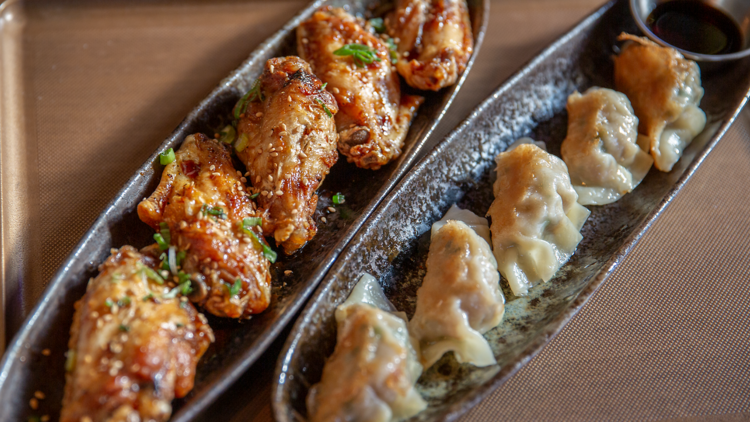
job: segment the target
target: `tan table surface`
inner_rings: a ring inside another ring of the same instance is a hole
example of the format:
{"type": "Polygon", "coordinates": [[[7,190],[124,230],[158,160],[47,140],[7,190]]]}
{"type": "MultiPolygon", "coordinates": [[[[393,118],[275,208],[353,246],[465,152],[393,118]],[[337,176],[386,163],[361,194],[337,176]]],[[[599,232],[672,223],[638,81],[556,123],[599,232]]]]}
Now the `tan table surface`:
{"type": "MultiPolygon", "coordinates": [[[[747,111],[637,247],[590,302],[531,363],[461,420],[465,421],[524,420],[750,420],[750,287],[750,237],[747,232],[750,203],[750,115],[747,111]]],[[[9,42],[18,42],[21,47],[15,50],[22,65],[16,75],[23,99],[22,112],[28,129],[24,146],[30,170],[24,189],[35,206],[28,223],[38,225],[40,235],[27,241],[39,260],[25,277],[40,282],[5,299],[36,298],[48,280],[99,213],[142,162],[200,99],[306,2],[294,0],[266,0],[206,2],[92,1],[31,3],[13,41],[4,37],[2,69],[7,75],[9,42]]],[[[503,81],[541,49],[601,4],[601,0],[492,0],[489,30],[470,77],[432,140],[437,142],[503,81]]],[[[270,377],[282,341],[277,341],[258,363],[203,415],[200,420],[269,421],[270,377]]]]}

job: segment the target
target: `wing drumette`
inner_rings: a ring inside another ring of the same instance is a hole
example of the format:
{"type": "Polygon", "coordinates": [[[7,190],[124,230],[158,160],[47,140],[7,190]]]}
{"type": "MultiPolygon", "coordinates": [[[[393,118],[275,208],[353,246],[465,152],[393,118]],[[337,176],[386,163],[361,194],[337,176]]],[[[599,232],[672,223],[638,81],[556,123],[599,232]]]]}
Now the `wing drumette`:
{"type": "Polygon", "coordinates": [[[263,228],[266,235],[273,235],[277,244],[282,246],[287,254],[291,254],[315,236],[317,228],[311,216],[315,211],[318,198],[314,193],[337,160],[336,143],[337,137],[334,120],[338,108],[332,95],[324,89],[322,82],[312,74],[309,65],[297,56],[270,59],[250,95],[238,103],[235,114],[241,116],[237,126],[238,136],[235,146],[239,157],[245,164],[249,173],[249,180],[260,194],[258,201],[260,208],[265,210],[263,228]]]}
{"type": "Polygon", "coordinates": [[[466,0],[396,0],[395,12],[386,19],[386,24],[389,34],[397,41],[398,53],[397,70],[411,86],[419,89],[436,91],[447,86],[453,85],[464,70],[473,50],[473,35],[466,0]]]}
{"type": "Polygon", "coordinates": [[[340,112],[336,116],[336,123],[339,134],[339,151],[359,167],[376,170],[399,156],[412,119],[418,107],[423,101],[422,97],[401,94],[400,81],[390,62],[389,47],[379,38],[363,28],[360,21],[342,9],[322,8],[297,28],[298,51],[301,57],[309,62],[314,72],[326,83],[338,102],[340,112]]]}
{"type": "Polygon", "coordinates": [[[180,294],[182,287],[169,288],[154,269],[158,262],[139,253],[132,246],[125,246],[118,250],[113,250],[112,254],[100,268],[100,274],[89,282],[86,293],[76,306],[69,344],[65,393],[61,418],[62,422],[97,421],[165,421],[171,416],[171,399],[185,396],[193,387],[196,364],[214,338],[213,334],[204,317],[180,294]]]}
{"type": "MultiPolygon", "coordinates": [[[[183,254],[181,269],[191,279],[194,291],[190,298],[214,315],[235,318],[247,318],[266,309],[270,302],[270,288],[269,257],[276,259],[260,235],[252,230],[260,221],[239,174],[232,165],[230,154],[222,144],[201,134],[189,135],[175,155],[176,159],[165,167],[160,184],[152,195],[139,204],[138,212],[140,219],[162,233],[163,242],[172,244],[176,250],[168,251],[165,257],[167,265],[173,264],[170,254],[183,254]]],[[[180,269],[171,268],[173,273],[180,269]]]]}

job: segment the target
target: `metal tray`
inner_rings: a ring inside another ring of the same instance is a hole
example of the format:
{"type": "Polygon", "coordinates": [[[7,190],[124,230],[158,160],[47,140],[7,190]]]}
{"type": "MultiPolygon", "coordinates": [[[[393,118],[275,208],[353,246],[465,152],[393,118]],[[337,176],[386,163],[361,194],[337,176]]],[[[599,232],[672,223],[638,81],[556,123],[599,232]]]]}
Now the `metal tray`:
{"type": "MultiPolygon", "coordinates": [[[[504,83],[461,124],[408,173],[342,253],[295,324],[277,364],[272,405],[277,422],[306,421],[305,398],[311,385],[319,381],[326,358],[332,354],[336,340],[335,308],[346,299],[360,275],[366,271],[378,278],[387,295],[397,308],[413,316],[416,292],[424,276],[431,226],[454,202],[483,216],[493,200],[492,185],[495,179],[495,156],[519,137],[528,136],[546,142],[551,153],[558,155],[567,130],[566,99],[571,92],[594,86],[613,87],[613,61],[619,32],[638,33],[625,0],[610,2],[580,23],[504,83]]],[[[582,231],[583,239],[574,256],[550,282],[533,287],[528,296],[515,297],[502,282],[507,302],[503,323],[486,334],[499,364],[483,368],[458,364],[450,353],[424,373],[416,385],[430,406],[411,421],[453,421],[507,380],[553,338],[613,272],[718,143],[747,100],[750,84],[749,59],[703,73],[704,96],[701,106],[709,116],[706,128],[693,142],[671,172],[665,174],[653,168],[636,190],[611,205],[589,207],[592,212],[582,231]]]]}
{"type": "MultiPolygon", "coordinates": [[[[367,13],[379,0],[317,0],[300,12],[278,32],[267,40],[236,70],[220,83],[218,87],[194,109],[138,170],[99,217],[52,280],[4,355],[0,368],[0,420],[24,420],[31,414],[48,414],[53,419],[58,418],[64,383],[64,358],[73,311],[73,303],[82,296],[88,279],[96,274],[96,268],[109,254],[110,248],[128,244],[141,247],[151,243],[151,229],[138,220],[135,208],[140,200],[152,192],[161,177],[162,166],[158,164],[158,154],[171,147],[176,149],[187,135],[196,132],[212,133],[224,125],[232,107],[260,73],[267,59],[296,53],[294,30],[299,23],[322,5],[348,6],[353,13],[367,13]],[[44,408],[33,413],[27,403],[36,390],[45,391],[44,408]],[[51,350],[51,356],[42,356],[43,349],[51,350]]],[[[320,197],[316,219],[326,215],[328,224],[319,223],[318,235],[299,252],[289,257],[281,257],[273,267],[272,303],[268,310],[249,321],[241,322],[209,317],[217,339],[199,364],[193,391],[185,398],[174,402],[173,420],[189,420],[209,404],[251,365],[273,341],[304,303],[347,243],[413,162],[465,80],[482,43],[489,7],[489,0],[469,0],[469,6],[475,43],[474,54],[456,85],[436,93],[425,93],[426,100],[413,122],[400,159],[375,172],[359,169],[342,159],[333,168],[319,192],[320,197]],[[331,195],[337,192],[345,193],[346,202],[337,213],[328,215],[324,210],[331,203],[331,195]],[[283,275],[285,270],[292,270],[292,276],[283,275]]]]}

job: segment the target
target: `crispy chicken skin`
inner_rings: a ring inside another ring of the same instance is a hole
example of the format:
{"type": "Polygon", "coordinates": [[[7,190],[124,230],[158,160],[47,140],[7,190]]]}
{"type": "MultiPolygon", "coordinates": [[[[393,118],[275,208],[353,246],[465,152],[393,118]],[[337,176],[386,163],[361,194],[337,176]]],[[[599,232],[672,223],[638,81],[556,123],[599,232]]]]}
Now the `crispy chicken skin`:
{"type": "Polygon", "coordinates": [[[161,223],[167,223],[172,243],[179,251],[187,252],[181,269],[191,277],[193,290],[190,299],[214,315],[233,318],[247,318],[266,309],[270,302],[270,282],[269,262],[262,254],[262,234],[249,235],[243,231],[243,219],[257,216],[254,205],[233,165],[228,150],[219,142],[198,133],[187,137],[175,155],[176,159],[165,167],[160,184],[152,195],[138,204],[138,213],[141,220],[158,231],[161,223]],[[242,282],[239,290],[231,289],[239,278],[242,282]]]}
{"type": "Polygon", "coordinates": [[[286,254],[291,254],[315,236],[317,229],[312,216],[316,209],[318,197],[315,192],[338,159],[336,144],[337,137],[334,118],[338,108],[333,96],[322,87],[322,82],[312,73],[309,65],[297,56],[269,59],[257,85],[262,95],[258,95],[248,105],[237,126],[240,142],[247,142],[246,147],[238,151],[238,156],[245,164],[249,173],[248,180],[260,194],[258,198],[259,207],[264,210],[263,229],[266,235],[275,237],[277,245],[282,246],[286,254]]]}
{"type": "Polygon", "coordinates": [[[385,21],[390,36],[396,40],[398,49],[398,58],[397,69],[410,86],[419,89],[436,91],[456,83],[459,75],[464,71],[473,51],[473,35],[466,0],[396,0],[395,10],[385,21]]]}
{"type": "Polygon", "coordinates": [[[332,9],[327,7],[319,10],[297,28],[297,41],[299,55],[309,62],[315,74],[328,84],[328,88],[334,95],[340,110],[336,117],[336,124],[339,135],[338,147],[340,152],[359,167],[376,170],[399,156],[412,119],[418,107],[424,101],[423,97],[401,94],[399,77],[390,62],[389,48],[381,39],[363,28],[362,23],[341,8],[332,9]],[[335,55],[335,51],[348,44],[359,44],[369,46],[380,60],[367,64],[355,62],[354,57],[335,55]]]}
{"type": "Polygon", "coordinates": [[[114,251],[100,268],[100,275],[90,280],[84,297],[77,302],[69,345],[65,392],[61,417],[61,422],[98,421],[165,421],[171,416],[171,399],[185,396],[193,387],[196,364],[214,338],[205,318],[183,297],[165,298],[171,288],[148,277],[145,268],[154,268],[158,263],[150,257],[141,254],[129,245],[114,251]]]}

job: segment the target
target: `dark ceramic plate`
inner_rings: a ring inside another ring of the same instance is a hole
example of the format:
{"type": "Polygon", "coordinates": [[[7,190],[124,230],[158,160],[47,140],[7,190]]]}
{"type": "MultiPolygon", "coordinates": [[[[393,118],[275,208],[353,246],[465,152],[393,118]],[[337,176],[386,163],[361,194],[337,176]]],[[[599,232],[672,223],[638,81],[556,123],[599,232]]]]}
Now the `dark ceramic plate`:
{"type": "MultiPolygon", "coordinates": [[[[318,0],[302,11],[254,52],[246,62],[219,84],[217,88],[195,108],[130,180],[100,216],[52,280],[43,296],[7,350],[0,368],[0,421],[26,420],[31,411],[28,404],[35,390],[45,391],[47,398],[35,414],[49,414],[53,420],[58,419],[64,384],[64,359],[75,301],[82,297],[88,279],[96,274],[96,268],[109,254],[110,248],[129,244],[140,248],[152,242],[152,231],[138,219],[135,209],[139,201],[150,194],[158,184],[162,169],[157,160],[157,154],[171,147],[177,148],[187,135],[197,132],[212,134],[225,125],[232,107],[260,73],[268,58],[296,54],[295,27],[322,5],[347,6],[354,13],[367,14],[378,5],[383,7],[382,0],[318,0]],[[47,358],[40,353],[45,348],[53,353],[47,358]]],[[[322,185],[316,218],[320,229],[317,236],[299,252],[289,257],[282,257],[272,267],[273,283],[271,307],[250,321],[240,322],[216,318],[209,319],[218,339],[199,364],[193,392],[186,398],[174,402],[174,420],[187,421],[209,404],[257,359],[301,307],[347,243],[410,166],[464,82],[483,40],[489,9],[489,0],[468,0],[475,43],[475,53],[457,84],[436,93],[425,93],[426,100],[411,126],[401,158],[377,171],[362,170],[340,159],[322,185]],[[335,192],[344,193],[347,202],[330,216],[325,210],[335,192]],[[319,221],[324,215],[328,220],[327,225],[319,221]],[[292,270],[292,275],[284,276],[285,270],[292,270]]]]}
{"type": "MultiPolygon", "coordinates": [[[[430,225],[441,217],[454,202],[483,216],[493,200],[492,188],[495,172],[494,157],[522,135],[545,141],[550,151],[557,156],[567,130],[566,99],[573,91],[595,86],[613,87],[613,63],[611,59],[619,32],[638,33],[625,0],[605,5],[540,54],[486,100],[404,178],[337,260],[294,326],[277,365],[273,399],[274,416],[278,422],[305,421],[305,400],[309,387],[319,381],[324,362],[334,349],[337,331],[332,311],[346,298],[362,272],[374,274],[397,309],[413,316],[416,291],[424,277],[430,225]]],[[[715,146],[744,105],[750,84],[747,58],[702,76],[705,96],[700,106],[707,112],[709,122],[705,131],[692,143],[670,174],[652,170],[636,190],[612,205],[590,207],[592,212],[582,231],[584,238],[573,257],[550,282],[534,287],[526,297],[516,297],[503,285],[507,301],[504,321],[487,335],[499,365],[482,368],[458,364],[451,353],[445,356],[419,378],[418,388],[430,406],[412,420],[454,420],[509,378],[544,346],[601,286],[715,146]]]]}

